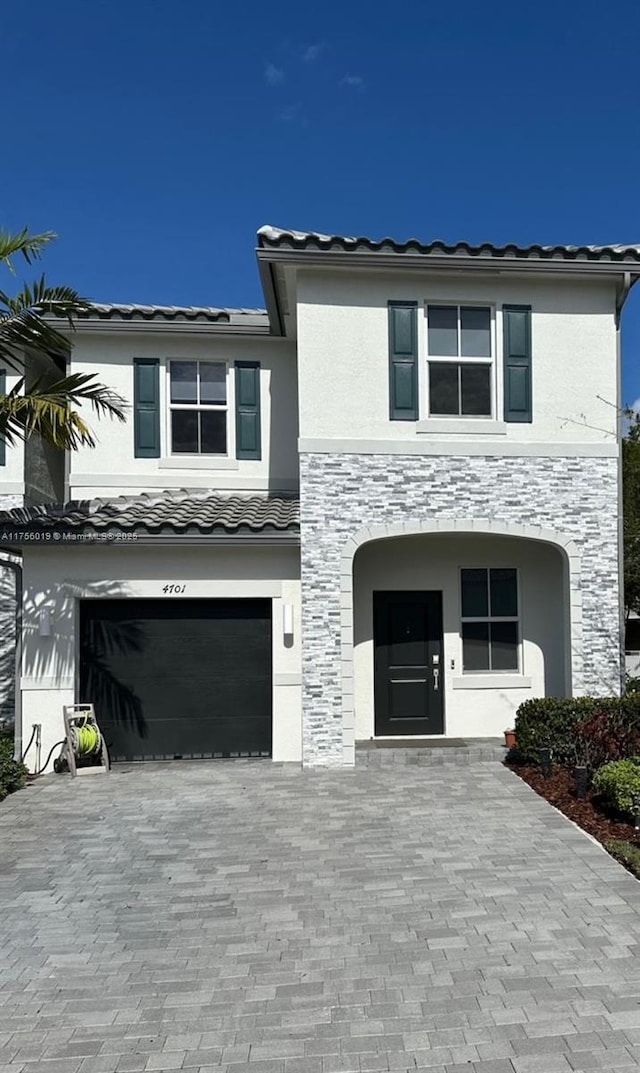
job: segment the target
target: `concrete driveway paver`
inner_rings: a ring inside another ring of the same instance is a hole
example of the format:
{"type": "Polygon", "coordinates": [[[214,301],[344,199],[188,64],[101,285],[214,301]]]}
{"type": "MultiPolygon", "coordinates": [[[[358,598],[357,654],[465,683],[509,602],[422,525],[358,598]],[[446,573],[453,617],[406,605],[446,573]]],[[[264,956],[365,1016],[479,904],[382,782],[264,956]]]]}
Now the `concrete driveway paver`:
{"type": "Polygon", "coordinates": [[[621,867],[499,763],[363,766],[351,772],[308,772],[256,761],[117,767],[109,776],[75,780],[51,775],[0,805],[0,1073],[220,1073],[418,1073],[572,1073],[640,1069],[640,886],[621,867]]]}

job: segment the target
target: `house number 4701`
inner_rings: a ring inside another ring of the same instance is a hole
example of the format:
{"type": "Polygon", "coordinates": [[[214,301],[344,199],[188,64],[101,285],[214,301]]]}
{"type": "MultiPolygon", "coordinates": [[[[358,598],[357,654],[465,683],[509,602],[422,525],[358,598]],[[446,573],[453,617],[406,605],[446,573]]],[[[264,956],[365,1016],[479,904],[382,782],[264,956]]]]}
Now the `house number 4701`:
{"type": "Polygon", "coordinates": [[[175,595],[184,594],[186,590],[186,584],[165,584],[162,590],[164,594],[171,594],[175,595]]]}

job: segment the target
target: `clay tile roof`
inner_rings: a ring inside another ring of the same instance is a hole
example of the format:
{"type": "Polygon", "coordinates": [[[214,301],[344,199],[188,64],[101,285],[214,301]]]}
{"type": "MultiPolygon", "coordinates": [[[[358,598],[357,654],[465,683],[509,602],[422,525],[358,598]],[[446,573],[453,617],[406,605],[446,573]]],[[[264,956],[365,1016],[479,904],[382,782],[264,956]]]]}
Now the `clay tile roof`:
{"type": "Polygon", "coordinates": [[[384,252],[429,255],[471,256],[479,258],[518,258],[535,260],[640,261],[640,244],[596,246],[592,245],[584,246],[561,245],[547,246],[539,245],[521,246],[517,244],[495,245],[491,243],[471,244],[467,242],[448,243],[441,240],[425,242],[413,238],[402,242],[386,236],[378,241],[365,236],[351,237],[283,229],[267,225],[258,230],[258,243],[261,248],[350,252],[384,252]]]}
{"type": "Polygon", "coordinates": [[[77,315],[79,320],[127,321],[202,322],[217,324],[235,324],[245,322],[253,324],[268,320],[266,310],[259,308],[246,308],[152,305],[133,303],[106,303],[92,302],[88,310],[77,315]]]}
{"type": "Polygon", "coordinates": [[[147,534],[240,534],[277,532],[295,534],[299,532],[299,500],[292,496],[231,495],[226,496],[215,493],[185,492],[167,492],[118,497],[113,499],[97,499],[14,509],[0,513],[0,543],[6,542],[8,532],[16,537],[26,533],[98,533],[119,532],[147,534]]]}

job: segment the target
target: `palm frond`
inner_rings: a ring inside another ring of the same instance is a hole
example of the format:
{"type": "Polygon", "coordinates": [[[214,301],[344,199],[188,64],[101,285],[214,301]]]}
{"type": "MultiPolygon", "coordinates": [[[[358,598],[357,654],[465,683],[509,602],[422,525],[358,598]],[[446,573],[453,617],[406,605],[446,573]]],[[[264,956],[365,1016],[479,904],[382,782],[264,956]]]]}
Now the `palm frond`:
{"type": "Polygon", "coordinates": [[[72,373],[53,383],[44,383],[40,378],[29,390],[29,394],[44,398],[65,397],[72,405],[80,405],[85,401],[89,402],[96,413],[101,416],[108,416],[121,422],[126,422],[125,413],[128,407],[126,400],[117,393],[106,387],[97,381],[96,374],[80,373],[72,373]]]}
{"type": "MultiPolygon", "coordinates": [[[[70,339],[55,323],[55,317],[64,318],[63,328],[74,328],[73,318],[89,310],[91,303],[69,287],[48,285],[44,276],[25,286],[14,296],[0,290],[0,363],[18,371],[22,378],[8,394],[0,396],[0,434],[10,445],[35,433],[57,448],[74,450],[81,446],[94,446],[96,441],[90,428],[75,408],[88,401],[95,413],[124,421],[126,404],[123,398],[98,382],[94,374],[75,373],[52,381],[52,377],[61,376],[57,368],[66,360],[72,349],[70,339]],[[50,369],[25,390],[24,372],[48,365],[50,369]],[[51,359],[43,364],[42,358],[51,359]]],[[[33,235],[26,229],[16,234],[0,230],[0,262],[13,271],[12,258],[21,254],[29,264],[40,256],[43,249],[56,235],[52,232],[33,235]]]]}
{"type": "Polygon", "coordinates": [[[95,446],[95,440],[89,428],[76,412],[62,399],[48,399],[27,394],[19,397],[5,396],[0,398],[0,434],[10,446],[18,441],[26,439],[34,433],[38,433],[48,442],[57,448],[74,450],[81,446],[95,446]]]}
{"type": "Polygon", "coordinates": [[[13,272],[12,258],[18,254],[22,255],[28,264],[39,258],[44,247],[58,236],[53,232],[47,232],[31,235],[26,227],[20,232],[14,234],[0,229],[0,261],[13,272]]]}
{"type": "Polygon", "coordinates": [[[0,358],[14,368],[21,368],[24,363],[25,352],[31,350],[51,357],[64,359],[69,355],[71,348],[70,341],[58,328],[42,319],[36,310],[25,309],[11,314],[0,311],[0,358]]]}
{"type": "Polygon", "coordinates": [[[65,286],[48,286],[44,273],[39,279],[30,284],[25,284],[17,294],[11,296],[0,290],[0,301],[9,313],[17,313],[27,310],[35,310],[41,313],[50,313],[67,316],[87,312],[91,306],[89,300],[81,296],[72,288],[65,286]]]}
{"type": "Polygon", "coordinates": [[[66,358],[71,350],[70,341],[57,326],[43,318],[43,314],[52,314],[66,319],[68,326],[74,329],[73,317],[90,309],[90,302],[71,288],[64,286],[48,286],[44,274],[40,279],[29,285],[25,285],[15,296],[0,290],[0,360],[4,360],[14,368],[20,368],[25,350],[37,351],[54,358],[66,358]]]}
{"type": "Polygon", "coordinates": [[[45,384],[41,379],[35,382],[26,394],[22,394],[25,379],[20,380],[7,395],[0,396],[0,435],[11,445],[37,432],[47,441],[57,448],[74,450],[82,446],[95,446],[96,441],[90,428],[73,406],[88,400],[96,412],[124,422],[126,402],[116,393],[96,382],[95,374],[73,374],[52,384],[45,384]]]}

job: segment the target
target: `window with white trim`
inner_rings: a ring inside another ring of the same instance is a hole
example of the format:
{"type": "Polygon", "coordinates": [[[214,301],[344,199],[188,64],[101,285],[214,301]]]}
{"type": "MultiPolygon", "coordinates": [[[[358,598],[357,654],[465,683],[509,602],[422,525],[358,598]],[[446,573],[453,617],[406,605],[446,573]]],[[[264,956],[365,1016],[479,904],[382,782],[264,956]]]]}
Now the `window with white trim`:
{"type": "Polygon", "coordinates": [[[464,672],[501,671],[517,671],[519,664],[519,626],[517,570],[511,568],[461,569],[461,630],[464,672]]]}
{"type": "Polygon", "coordinates": [[[492,311],[490,306],[429,304],[426,308],[428,375],[428,416],[471,416],[492,417],[494,348],[493,342],[492,311]]]}
{"type": "Polygon", "coordinates": [[[171,454],[210,455],[226,455],[228,448],[228,372],[226,363],[188,360],[170,360],[169,365],[169,439],[171,454]]]}

